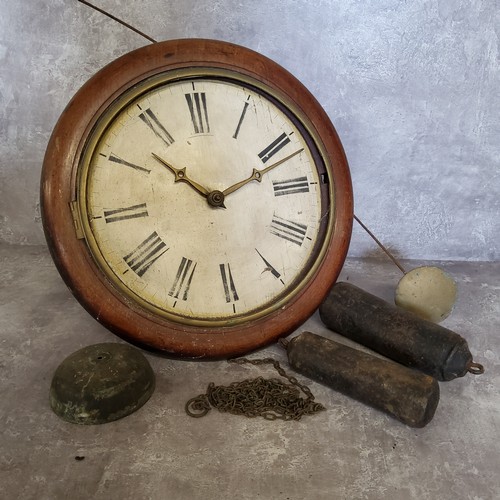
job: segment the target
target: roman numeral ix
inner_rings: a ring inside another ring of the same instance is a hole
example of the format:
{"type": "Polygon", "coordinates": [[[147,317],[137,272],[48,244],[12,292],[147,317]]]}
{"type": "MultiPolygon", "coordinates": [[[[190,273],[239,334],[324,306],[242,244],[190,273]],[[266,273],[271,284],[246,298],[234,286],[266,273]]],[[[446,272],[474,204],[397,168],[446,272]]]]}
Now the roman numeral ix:
{"type": "Polygon", "coordinates": [[[146,203],[142,203],[142,204],[110,210],[105,210],[104,212],[105,222],[108,223],[126,220],[137,218],[147,217],[149,215],[147,211],[146,203]]]}
{"type": "Polygon", "coordinates": [[[149,236],[131,252],[123,258],[131,270],[133,270],[138,276],[142,277],[145,273],[168,249],[156,232],[154,232],[149,236]]]}

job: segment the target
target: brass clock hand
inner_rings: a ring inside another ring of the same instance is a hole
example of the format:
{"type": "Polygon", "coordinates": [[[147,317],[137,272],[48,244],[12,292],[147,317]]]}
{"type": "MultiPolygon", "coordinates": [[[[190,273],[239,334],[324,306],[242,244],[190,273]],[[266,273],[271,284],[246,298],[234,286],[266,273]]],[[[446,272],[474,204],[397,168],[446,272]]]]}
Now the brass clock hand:
{"type": "Polygon", "coordinates": [[[186,168],[178,169],[174,167],[169,163],[154,153],[151,153],[154,158],[170,170],[175,176],[174,182],[184,182],[191,186],[193,189],[206,198],[211,192],[199,184],[195,182],[188,177],[186,173],[186,168]]]}
{"type": "Polygon", "coordinates": [[[300,153],[305,150],[302,148],[282,159],[270,165],[263,169],[259,170],[254,168],[251,175],[247,178],[225,189],[222,193],[225,196],[234,192],[242,187],[248,183],[255,180],[256,181],[261,182],[262,176],[271,170],[277,167],[300,153]]]}

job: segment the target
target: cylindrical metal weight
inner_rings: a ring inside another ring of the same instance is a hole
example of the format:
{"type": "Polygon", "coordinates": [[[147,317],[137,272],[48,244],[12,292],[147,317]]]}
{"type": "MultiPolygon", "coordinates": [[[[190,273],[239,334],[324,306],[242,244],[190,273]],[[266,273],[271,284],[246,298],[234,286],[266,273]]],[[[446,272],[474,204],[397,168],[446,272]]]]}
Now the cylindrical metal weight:
{"type": "Polygon", "coordinates": [[[290,366],[298,372],[329,387],[368,405],[385,412],[411,427],[422,427],[429,423],[433,417],[439,401],[439,386],[437,381],[432,377],[398,364],[349,347],[309,332],[305,332],[287,342],[282,343],[286,346],[290,366]]]}
{"type": "Polygon", "coordinates": [[[332,288],[319,310],[321,320],[330,329],[393,360],[412,368],[418,369],[442,381],[446,381],[463,376],[468,372],[479,374],[484,372],[482,365],[474,363],[466,341],[463,337],[448,329],[423,319],[408,311],[396,307],[373,295],[349,283],[338,282],[332,288]]]}

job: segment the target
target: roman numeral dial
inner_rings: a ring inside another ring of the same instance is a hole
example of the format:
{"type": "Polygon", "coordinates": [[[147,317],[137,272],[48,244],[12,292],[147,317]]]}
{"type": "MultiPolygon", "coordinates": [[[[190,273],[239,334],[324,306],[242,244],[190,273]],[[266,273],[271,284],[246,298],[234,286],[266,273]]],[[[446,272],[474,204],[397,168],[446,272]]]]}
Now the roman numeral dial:
{"type": "Polygon", "coordinates": [[[130,293],[130,300],[139,300],[142,307],[166,320],[205,327],[243,324],[249,318],[259,318],[299,289],[319,253],[322,218],[328,219],[331,203],[321,198],[328,189],[315,165],[319,153],[311,150],[312,139],[303,137],[305,127],[297,123],[275,98],[269,98],[261,88],[224,77],[205,78],[177,72],[163,85],[145,86],[102,126],[104,130],[89,161],[86,183],[80,190],[88,207],[81,224],[90,226],[87,242],[100,250],[98,261],[118,290],[130,293]],[[217,203],[217,195],[224,203],[217,203]]]}

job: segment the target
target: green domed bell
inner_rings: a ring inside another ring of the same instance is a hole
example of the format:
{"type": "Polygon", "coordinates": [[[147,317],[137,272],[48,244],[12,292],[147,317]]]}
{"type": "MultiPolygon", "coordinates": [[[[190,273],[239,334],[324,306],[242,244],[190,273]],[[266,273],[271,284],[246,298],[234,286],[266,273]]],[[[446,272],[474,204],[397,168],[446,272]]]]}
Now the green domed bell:
{"type": "Polygon", "coordinates": [[[139,350],[127,344],[104,343],[89,346],[79,350],[67,357],[58,367],[53,378],[50,391],[50,403],[53,410],[57,415],[68,422],[80,424],[99,424],[114,421],[132,413],[145,404],[153,393],[155,385],[155,376],[149,363],[139,350]]]}

